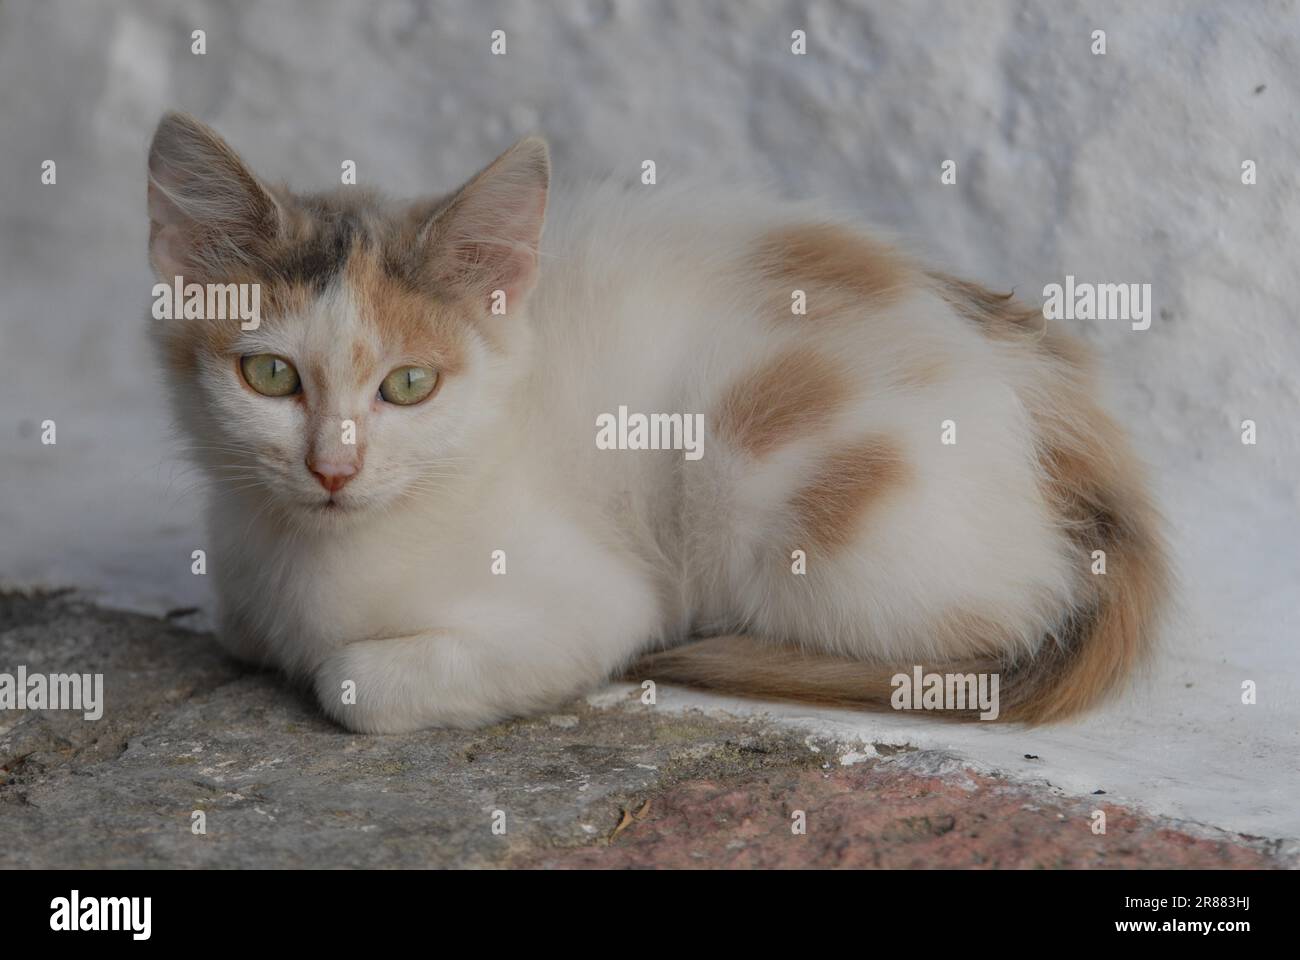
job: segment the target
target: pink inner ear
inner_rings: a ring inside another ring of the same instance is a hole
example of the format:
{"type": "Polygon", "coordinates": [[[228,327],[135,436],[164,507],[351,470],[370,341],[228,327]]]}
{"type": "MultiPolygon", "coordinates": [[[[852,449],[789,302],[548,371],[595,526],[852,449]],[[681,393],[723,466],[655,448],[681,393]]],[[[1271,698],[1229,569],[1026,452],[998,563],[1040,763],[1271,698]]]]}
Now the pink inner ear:
{"type": "Polygon", "coordinates": [[[163,225],[173,225],[185,223],[188,219],[179,208],[152,179],[148,186],[148,213],[150,220],[163,225]]]}
{"type": "Polygon", "coordinates": [[[534,285],[538,274],[536,254],[530,249],[516,247],[506,255],[501,268],[502,281],[497,288],[504,290],[507,298],[507,312],[517,298],[524,298],[534,285]]]}
{"type": "Polygon", "coordinates": [[[193,227],[192,222],[152,179],[148,186],[148,213],[152,224],[150,242],[150,258],[160,276],[167,279],[177,276],[184,276],[189,267],[190,239],[187,235],[187,227],[193,227]]]}
{"type": "Polygon", "coordinates": [[[150,249],[152,259],[156,269],[165,279],[179,275],[183,277],[188,266],[187,257],[187,246],[184,231],[180,226],[163,226],[155,232],[151,240],[150,249]]]}
{"type": "Polygon", "coordinates": [[[544,216],[547,193],[544,187],[519,182],[504,171],[504,176],[492,177],[490,173],[486,182],[471,184],[461,202],[449,212],[441,230],[434,234],[436,272],[444,282],[457,286],[466,292],[490,298],[493,290],[504,289],[509,303],[525,297],[535,282],[538,271],[538,247],[544,216]]]}

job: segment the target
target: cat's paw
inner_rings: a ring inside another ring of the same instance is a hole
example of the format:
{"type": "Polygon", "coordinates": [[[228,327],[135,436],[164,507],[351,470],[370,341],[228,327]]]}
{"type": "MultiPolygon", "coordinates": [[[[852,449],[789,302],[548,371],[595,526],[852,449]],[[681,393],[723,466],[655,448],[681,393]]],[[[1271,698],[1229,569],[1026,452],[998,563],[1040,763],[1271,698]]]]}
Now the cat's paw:
{"type": "MultiPolygon", "coordinates": [[[[474,728],[501,720],[515,713],[502,702],[528,704],[527,689],[518,684],[508,696],[500,688],[465,681],[451,688],[445,680],[450,672],[446,658],[439,655],[449,640],[444,633],[356,642],[344,647],[324,661],[314,673],[314,687],[319,704],[332,719],[349,729],[360,733],[405,733],[433,727],[474,728]]],[[[464,679],[483,675],[485,671],[467,666],[463,658],[459,675],[464,679]]]]}
{"type": "Polygon", "coordinates": [[[430,724],[417,711],[402,708],[404,679],[399,675],[394,675],[392,658],[386,651],[383,645],[392,641],[368,641],[349,645],[333,655],[317,668],[314,679],[315,693],[320,706],[329,717],[347,729],[360,733],[404,733],[422,729],[430,724]]]}

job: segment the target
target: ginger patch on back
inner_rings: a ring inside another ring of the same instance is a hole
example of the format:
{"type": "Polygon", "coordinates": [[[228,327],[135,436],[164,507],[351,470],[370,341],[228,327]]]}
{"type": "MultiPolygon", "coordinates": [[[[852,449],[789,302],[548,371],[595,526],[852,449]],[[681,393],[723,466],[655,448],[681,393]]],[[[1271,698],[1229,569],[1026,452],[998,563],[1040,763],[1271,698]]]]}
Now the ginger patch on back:
{"type": "Polygon", "coordinates": [[[832,362],[812,349],[799,348],[775,356],[732,383],[725,392],[714,414],[714,433],[736,448],[755,458],[761,458],[786,443],[824,428],[845,401],[849,391],[848,384],[832,362]]]}
{"type": "Polygon", "coordinates": [[[828,454],[817,463],[810,480],[795,493],[790,504],[803,535],[807,540],[807,548],[831,551],[848,546],[856,537],[859,524],[873,507],[888,496],[904,487],[911,473],[898,445],[888,437],[872,436],[853,446],[828,454]]]}
{"type": "Polygon", "coordinates": [[[764,311],[778,319],[818,321],[865,307],[881,307],[897,301],[912,282],[911,269],[903,258],[888,246],[834,224],[810,224],[777,228],[760,237],[749,264],[764,282],[764,311]]]}

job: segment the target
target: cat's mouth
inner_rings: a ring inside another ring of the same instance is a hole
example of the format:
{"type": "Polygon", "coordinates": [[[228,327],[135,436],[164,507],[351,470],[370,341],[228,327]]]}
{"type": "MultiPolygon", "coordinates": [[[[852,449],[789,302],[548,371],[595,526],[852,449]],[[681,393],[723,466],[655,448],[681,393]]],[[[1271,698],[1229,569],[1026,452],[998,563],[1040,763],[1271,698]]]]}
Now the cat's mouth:
{"type": "Polygon", "coordinates": [[[370,497],[336,493],[317,499],[308,495],[295,501],[295,508],[301,514],[326,523],[333,521],[350,521],[368,514],[374,508],[374,502],[370,497]]]}
{"type": "Polygon", "coordinates": [[[313,501],[308,505],[308,509],[317,514],[328,516],[338,516],[355,512],[358,508],[355,504],[351,504],[332,498],[321,501],[313,501]]]}

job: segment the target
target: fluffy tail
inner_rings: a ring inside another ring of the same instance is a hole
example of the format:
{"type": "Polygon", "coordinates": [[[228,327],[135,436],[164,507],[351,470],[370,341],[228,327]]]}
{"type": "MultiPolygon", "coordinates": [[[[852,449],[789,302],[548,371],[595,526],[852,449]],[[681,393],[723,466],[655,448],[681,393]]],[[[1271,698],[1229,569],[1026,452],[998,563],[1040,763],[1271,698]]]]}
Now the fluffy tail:
{"type": "MultiPolygon", "coordinates": [[[[896,688],[890,681],[898,673],[913,676],[913,665],[889,665],[808,652],[795,647],[773,644],[748,635],[726,635],[704,639],[642,657],[624,676],[633,681],[647,680],[704,688],[731,695],[865,709],[890,709],[891,697],[896,688]]],[[[941,673],[997,673],[1000,668],[995,661],[968,661],[943,665],[941,673]]],[[[944,713],[952,718],[966,718],[967,713],[944,713]]],[[[927,672],[941,670],[937,665],[922,668],[927,672]]]]}
{"type": "MultiPolygon", "coordinates": [[[[1147,629],[1152,612],[1133,591],[1123,590],[1083,616],[1068,617],[1063,629],[1046,639],[1034,656],[1015,659],[972,659],[944,662],[886,664],[806,651],[797,647],[774,644],[749,635],[723,635],[700,640],[642,657],[625,675],[628,680],[683,684],[732,695],[872,710],[891,710],[900,686],[893,681],[901,674],[911,682],[918,667],[923,675],[959,676],[998,675],[997,720],[1037,724],[1062,720],[1087,709],[1117,690],[1148,650],[1147,629]]],[[[935,716],[957,720],[975,719],[980,713],[972,697],[970,709],[938,711],[935,716]]]]}

